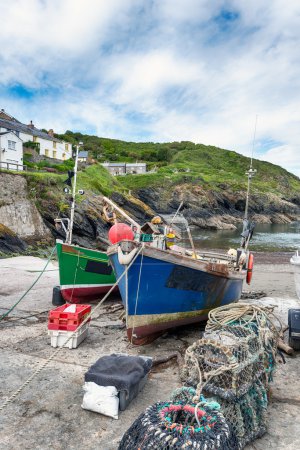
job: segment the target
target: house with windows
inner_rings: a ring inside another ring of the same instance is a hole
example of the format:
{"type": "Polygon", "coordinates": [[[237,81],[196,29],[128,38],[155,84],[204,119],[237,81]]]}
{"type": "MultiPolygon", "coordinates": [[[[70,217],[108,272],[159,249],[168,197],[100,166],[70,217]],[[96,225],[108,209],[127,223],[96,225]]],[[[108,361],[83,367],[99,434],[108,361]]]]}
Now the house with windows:
{"type": "Polygon", "coordinates": [[[80,151],[78,154],[78,161],[81,162],[87,162],[88,156],[88,151],[80,151]]]}
{"type": "Polygon", "coordinates": [[[0,131],[0,169],[15,170],[23,170],[23,144],[22,139],[18,136],[12,131],[0,131]]]}
{"type": "Polygon", "coordinates": [[[146,173],[146,167],[147,169],[146,163],[124,163],[120,162],[116,163],[109,162],[105,162],[102,164],[110,173],[111,174],[117,176],[117,175],[136,174],[142,174],[146,173]]]}
{"type": "Polygon", "coordinates": [[[27,125],[22,123],[2,109],[0,111],[0,133],[9,131],[12,132],[25,143],[30,142],[32,143],[32,147],[36,149],[39,154],[51,158],[62,160],[66,160],[72,158],[72,144],[60,140],[55,137],[52,128],[47,132],[41,130],[35,127],[31,120],[27,125]]]}

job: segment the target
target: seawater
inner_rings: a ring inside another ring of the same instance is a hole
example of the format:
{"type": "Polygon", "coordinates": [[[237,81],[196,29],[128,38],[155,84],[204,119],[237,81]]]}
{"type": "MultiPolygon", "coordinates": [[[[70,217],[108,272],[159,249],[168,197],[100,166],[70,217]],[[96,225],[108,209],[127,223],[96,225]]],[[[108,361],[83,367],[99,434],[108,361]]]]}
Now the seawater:
{"type": "MultiPolygon", "coordinates": [[[[293,251],[300,248],[300,222],[294,222],[289,224],[256,224],[251,242],[250,243],[250,248],[255,251],[293,251]]],[[[231,247],[236,248],[240,243],[241,239],[242,225],[236,230],[210,230],[200,229],[197,227],[190,227],[195,245],[195,247],[199,249],[203,248],[210,249],[227,249],[231,247]]],[[[184,241],[189,241],[185,232],[183,234],[184,241]]]]}

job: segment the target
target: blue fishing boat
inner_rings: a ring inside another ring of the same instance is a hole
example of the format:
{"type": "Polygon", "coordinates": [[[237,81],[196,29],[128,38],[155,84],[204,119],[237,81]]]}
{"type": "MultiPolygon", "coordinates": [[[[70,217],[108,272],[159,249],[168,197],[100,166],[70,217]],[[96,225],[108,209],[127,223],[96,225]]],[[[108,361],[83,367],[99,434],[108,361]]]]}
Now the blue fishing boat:
{"type": "Polygon", "coordinates": [[[109,247],[107,253],[113,267],[117,279],[124,274],[119,283],[119,288],[126,313],[126,322],[128,338],[133,344],[142,345],[152,341],[168,329],[205,320],[211,309],[237,301],[241,296],[243,281],[247,275],[248,252],[240,251],[234,251],[228,254],[192,252],[184,249],[157,248],[153,242],[148,243],[124,240],[109,247]]]}

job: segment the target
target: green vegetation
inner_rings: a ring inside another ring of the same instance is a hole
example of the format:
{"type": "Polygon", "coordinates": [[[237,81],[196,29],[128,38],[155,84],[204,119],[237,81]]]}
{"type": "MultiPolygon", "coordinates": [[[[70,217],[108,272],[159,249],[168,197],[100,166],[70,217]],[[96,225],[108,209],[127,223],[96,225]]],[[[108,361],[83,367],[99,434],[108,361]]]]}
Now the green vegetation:
{"type": "MultiPolygon", "coordinates": [[[[85,135],[68,131],[56,136],[75,145],[81,140],[84,144],[84,150],[89,151],[89,157],[97,161],[78,173],[78,189],[83,189],[87,192],[100,193],[109,195],[114,191],[125,192],[152,187],[163,187],[169,189],[179,184],[194,184],[201,185],[203,189],[208,190],[220,191],[225,189],[233,192],[246,190],[247,180],[245,174],[250,164],[250,159],[235,152],[201,144],[195,144],[189,141],[166,143],[136,143],[85,135]],[[130,175],[113,177],[99,164],[105,160],[129,162],[142,161],[147,163],[147,169],[154,169],[152,173],[141,175],[130,175]]],[[[278,166],[254,159],[253,166],[257,171],[257,176],[252,180],[252,193],[272,193],[282,198],[291,198],[295,195],[299,195],[300,187],[300,179],[278,166]]],[[[51,192],[57,188],[58,204],[65,205],[63,190],[66,174],[46,173],[31,173],[25,174],[34,189],[39,189],[38,184],[44,186],[39,197],[52,196],[51,192]]],[[[61,164],[55,165],[45,161],[39,163],[26,163],[31,157],[25,153],[26,164],[33,164],[33,168],[51,167],[62,173],[72,169],[74,164],[73,160],[66,161],[61,164]]],[[[78,202],[85,197],[79,197],[78,202]]]]}
{"type": "MultiPolygon", "coordinates": [[[[155,172],[144,175],[130,175],[117,177],[118,183],[113,185],[116,190],[122,188],[133,190],[150,187],[163,186],[167,187],[183,183],[200,183],[204,188],[217,190],[226,189],[231,189],[232,191],[245,190],[247,182],[245,174],[250,164],[250,159],[235,152],[201,144],[197,144],[187,141],[167,143],[136,143],[81,134],[68,131],[66,133],[57,137],[67,140],[73,144],[77,144],[81,140],[84,144],[84,149],[89,151],[89,156],[100,162],[107,160],[129,162],[142,161],[147,163],[148,170],[155,168],[155,172]]],[[[253,179],[252,188],[254,192],[269,192],[281,196],[289,195],[300,190],[300,182],[299,178],[276,165],[254,159],[253,165],[257,172],[257,176],[253,179]]],[[[94,184],[99,187],[98,181],[94,184]]]]}
{"type": "Polygon", "coordinates": [[[23,161],[27,168],[37,170],[43,170],[46,168],[54,169],[57,172],[63,173],[67,173],[69,171],[67,170],[72,170],[74,166],[74,161],[71,159],[63,161],[60,163],[52,163],[51,160],[43,160],[39,162],[33,162],[32,159],[32,154],[30,153],[25,152],[24,155],[24,159],[23,161]]]}
{"type": "MultiPolygon", "coordinates": [[[[90,193],[110,195],[114,190],[123,190],[122,185],[114,178],[99,164],[95,164],[88,167],[82,171],[78,172],[77,179],[77,190],[82,189],[90,193]]],[[[65,196],[63,189],[67,185],[63,183],[67,178],[67,174],[62,174],[39,172],[23,172],[22,175],[26,176],[29,186],[29,191],[32,196],[36,196],[40,198],[48,198],[54,195],[57,197],[58,201],[62,201],[65,196]]]]}
{"type": "Polygon", "coordinates": [[[86,168],[84,171],[78,172],[77,185],[78,189],[82,189],[88,192],[88,191],[100,194],[109,195],[114,191],[118,191],[123,190],[122,186],[115,178],[111,176],[105,168],[99,164],[95,164],[86,168]]]}

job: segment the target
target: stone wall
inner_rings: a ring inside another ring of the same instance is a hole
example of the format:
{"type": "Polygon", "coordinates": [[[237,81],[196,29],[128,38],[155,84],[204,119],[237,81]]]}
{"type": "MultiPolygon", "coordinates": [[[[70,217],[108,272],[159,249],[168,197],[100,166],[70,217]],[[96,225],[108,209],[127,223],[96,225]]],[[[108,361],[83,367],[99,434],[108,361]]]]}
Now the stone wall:
{"type": "Polygon", "coordinates": [[[21,176],[8,174],[4,173],[0,173],[0,223],[11,229],[14,232],[21,238],[32,238],[37,239],[50,237],[50,233],[48,229],[45,225],[34,203],[28,198],[27,189],[27,182],[25,178],[21,176]]]}

